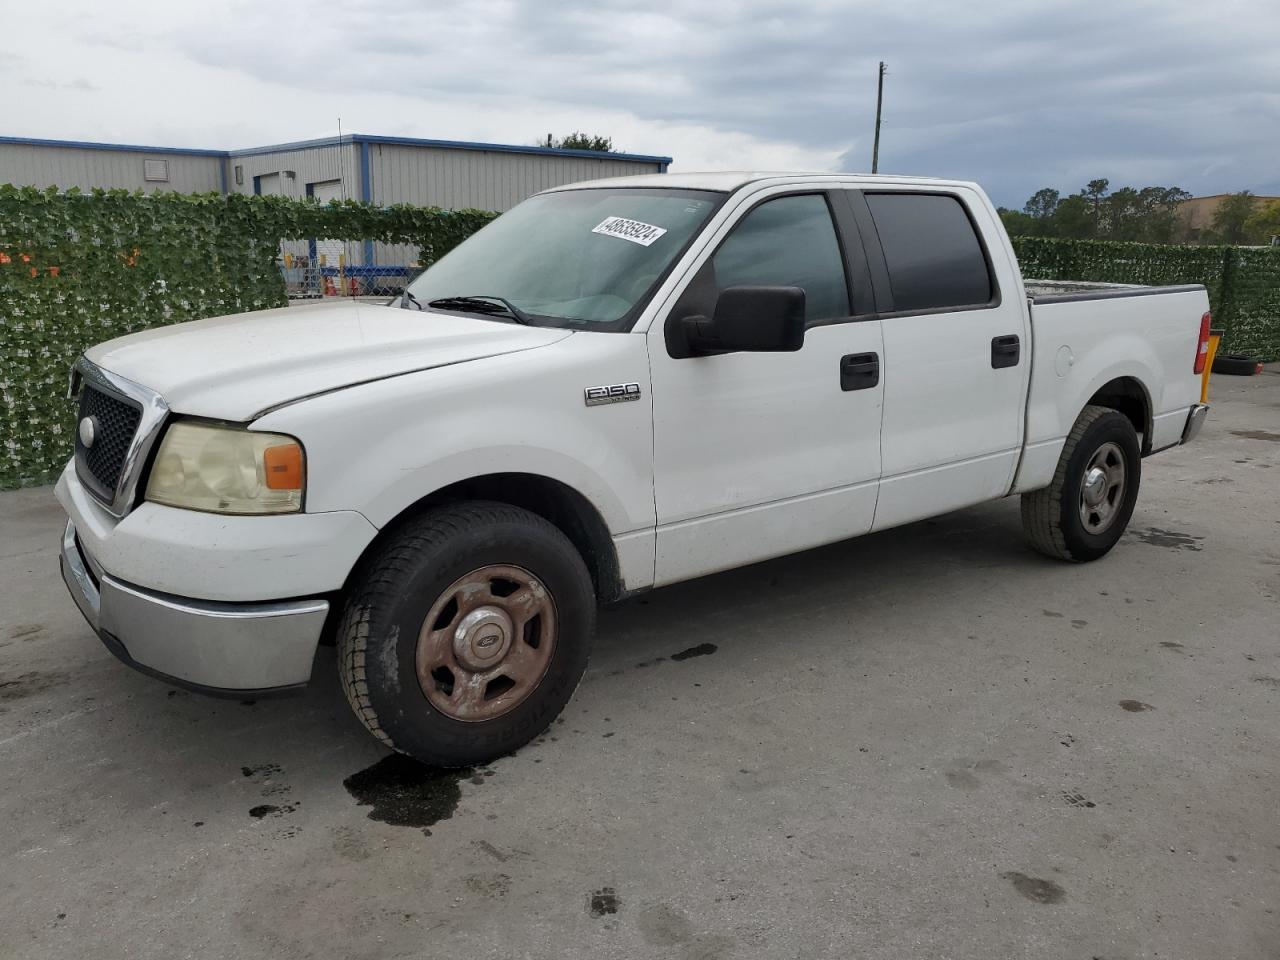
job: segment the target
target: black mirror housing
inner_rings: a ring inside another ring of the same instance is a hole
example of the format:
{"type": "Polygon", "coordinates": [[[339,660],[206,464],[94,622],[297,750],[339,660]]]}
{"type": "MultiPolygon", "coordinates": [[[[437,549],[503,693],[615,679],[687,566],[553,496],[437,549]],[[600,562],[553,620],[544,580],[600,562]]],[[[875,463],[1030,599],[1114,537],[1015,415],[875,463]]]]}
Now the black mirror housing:
{"type": "Polygon", "coordinates": [[[739,286],[725,289],[718,297],[713,319],[702,316],[686,317],[682,323],[691,355],[736,352],[793,352],[802,349],[805,329],[805,294],[802,288],[775,286],[739,286]]]}

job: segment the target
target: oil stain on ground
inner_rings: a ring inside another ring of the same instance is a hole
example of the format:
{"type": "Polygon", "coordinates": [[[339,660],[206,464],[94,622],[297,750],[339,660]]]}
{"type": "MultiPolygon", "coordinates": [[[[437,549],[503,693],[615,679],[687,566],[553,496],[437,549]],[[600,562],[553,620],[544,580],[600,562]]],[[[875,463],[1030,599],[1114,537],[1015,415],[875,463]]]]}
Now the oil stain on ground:
{"type": "Polygon", "coordinates": [[[1011,871],[1000,874],[1001,878],[1010,881],[1017,892],[1026,898],[1034,902],[1044,904],[1052,904],[1060,902],[1065,898],[1065,890],[1057,884],[1051,881],[1029,876],[1017,871],[1011,871]]]}
{"type": "Polygon", "coordinates": [[[671,655],[671,661],[681,661],[696,657],[704,656],[714,654],[718,649],[716,645],[711,643],[703,643],[671,655]]]}
{"type": "Polygon", "coordinates": [[[1133,535],[1143,542],[1151,545],[1175,549],[1186,549],[1192,551],[1200,551],[1201,547],[1198,542],[1205,538],[1176,531],[1165,530],[1153,527],[1145,530],[1135,530],[1133,535]]]}
{"type": "Polygon", "coordinates": [[[615,889],[611,887],[604,887],[591,893],[588,902],[588,909],[591,916],[598,917],[617,914],[621,901],[617,895],[615,889]]]}
{"type": "Polygon", "coordinates": [[[1126,711],[1135,713],[1140,712],[1150,711],[1155,709],[1153,705],[1140,701],[1129,699],[1119,701],[1119,706],[1126,711]]]}
{"type": "Polygon", "coordinates": [[[35,695],[65,682],[68,678],[66,674],[55,673],[28,672],[14,676],[0,676],[0,701],[12,701],[35,695]]]}
{"type": "Polygon", "coordinates": [[[1231,431],[1232,435],[1244,438],[1258,440],[1280,443],[1280,434],[1261,430],[1238,430],[1231,431]]]}
{"type": "Polygon", "coordinates": [[[358,804],[371,806],[367,818],[392,825],[427,828],[452,816],[461,798],[461,781],[484,783],[484,777],[475,777],[473,768],[445,769],[428,766],[401,754],[390,754],[371,766],[346,778],[342,783],[358,804]]]}

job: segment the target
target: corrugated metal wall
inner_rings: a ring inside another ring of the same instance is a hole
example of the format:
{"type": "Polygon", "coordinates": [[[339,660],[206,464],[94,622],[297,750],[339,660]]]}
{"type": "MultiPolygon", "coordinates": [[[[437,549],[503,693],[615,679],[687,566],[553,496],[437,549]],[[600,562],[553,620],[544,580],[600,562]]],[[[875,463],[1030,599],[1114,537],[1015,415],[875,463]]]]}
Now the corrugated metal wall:
{"type": "Polygon", "coordinates": [[[660,165],[626,160],[565,157],[478,150],[445,149],[373,143],[369,146],[372,178],[372,202],[381,205],[401,203],[457,209],[464,208],[505,211],[536,192],[558,185],[584,180],[660,172],[660,165]]]}
{"type": "Polygon", "coordinates": [[[194,192],[220,192],[222,157],[210,156],[26,144],[0,143],[0,183],[25,186],[91,189],[96,188],[123,188],[128,190],[194,192]],[[147,181],[144,176],[144,160],[161,160],[167,163],[168,181],[147,181]]]}
{"type": "Polygon", "coordinates": [[[252,195],[254,176],[292,172],[294,177],[282,176],[280,193],[285,196],[300,198],[307,196],[306,188],[308,184],[338,180],[342,180],[346,187],[346,199],[360,199],[360,165],[359,147],[352,144],[345,144],[233,155],[229,161],[228,191],[252,195]],[[236,166],[241,168],[240,178],[242,182],[237,183],[236,166]]]}

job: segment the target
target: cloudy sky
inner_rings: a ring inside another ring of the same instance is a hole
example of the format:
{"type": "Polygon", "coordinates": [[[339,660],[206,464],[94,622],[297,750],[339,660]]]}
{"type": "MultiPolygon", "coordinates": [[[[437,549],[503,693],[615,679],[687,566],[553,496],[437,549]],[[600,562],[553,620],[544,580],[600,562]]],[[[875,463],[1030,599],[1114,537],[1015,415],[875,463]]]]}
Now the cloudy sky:
{"type": "Polygon", "coordinates": [[[1280,3],[1275,0],[1028,0],[831,2],[615,0],[482,0],[454,3],[396,0],[231,2],[59,0],[40,4],[0,0],[7,26],[0,40],[0,79],[5,89],[0,135],[230,148],[321,136],[349,132],[522,143],[576,129],[609,134],[621,150],[674,156],[674,169],[870,169],[877,60],[889,62],[880,171],[977,179],[1001,204],[1018,206],[1040,185],[1074,191],[1092,177],[1108,177],[1114,185],[1177,185],[1198,194],[1240,190],[1280,195],[1280,3]]]}

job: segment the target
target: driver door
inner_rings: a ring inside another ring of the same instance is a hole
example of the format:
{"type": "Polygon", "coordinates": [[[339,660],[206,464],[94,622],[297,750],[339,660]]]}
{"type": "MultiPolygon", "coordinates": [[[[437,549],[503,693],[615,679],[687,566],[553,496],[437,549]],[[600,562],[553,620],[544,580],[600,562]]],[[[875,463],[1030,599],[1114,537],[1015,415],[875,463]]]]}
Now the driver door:
{"type": "Polygon", "coordinates": [[[652,382],[657,533],[656,584],[671,583],[865,533],[873,523],[880,472],[880,435],[883,394],[881,325],[874,317],[861,242],[844,205],[833,207],[824,191],[775,194],[753,203],[716,241],[664,322],[655,322],[648,332],[652,382]],[[713,316],[718,293],[730,286],[798,286],[806,292],[806,335],[799,351],[672,357],[665,326],[691,315],[713,316]]]}

